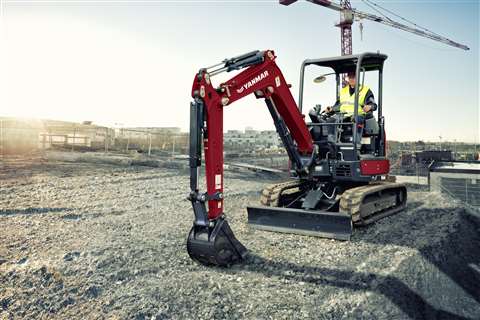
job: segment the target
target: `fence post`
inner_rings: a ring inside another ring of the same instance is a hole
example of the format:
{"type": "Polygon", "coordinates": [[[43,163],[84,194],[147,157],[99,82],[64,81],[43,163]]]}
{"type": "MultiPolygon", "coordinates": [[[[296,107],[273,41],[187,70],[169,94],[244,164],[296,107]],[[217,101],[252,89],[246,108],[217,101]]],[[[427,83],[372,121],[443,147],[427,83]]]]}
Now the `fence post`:
{"type": "Polygon", "coordinates": [[[468,179],[465,179],[465,203],[469,204],[467,203],[469,203],[468,198],[468,179]]]}
{"type": "Polygon", "coordinates": [[[104,139],[105,147],[105,153],[108,153],[108,142],[109,136],[108,127],[106,127],[105,130],[105,141],[104,139]]]}
{"type": "Polygon", "coordinates": [[[74,124],[73,131],[73,138],[71,150],[72,152],[74,151],[74,147],[76,134],[76,128],[74,124]]]}
{"type": "Polygon", "coordinates": [[[151,153],[152,139],[152,136],[150,132],[149,134],[149,143],[148,154],[150,157],[151,153]]]}

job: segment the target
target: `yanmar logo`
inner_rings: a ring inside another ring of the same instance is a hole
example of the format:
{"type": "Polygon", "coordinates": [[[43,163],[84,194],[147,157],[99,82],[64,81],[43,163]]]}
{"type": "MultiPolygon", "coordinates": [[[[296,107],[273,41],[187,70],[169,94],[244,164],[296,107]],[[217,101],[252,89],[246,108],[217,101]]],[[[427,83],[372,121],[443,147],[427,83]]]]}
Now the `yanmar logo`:
{"type": "Polygon", "coordinates": [[[265,78],[269,76],[269,74],[267,70],[265,71],[254,78],[246,83],[240,88],[235,91],[238,91],[236,92],[240,94],[246,89],[248,89],[265,78]]]}

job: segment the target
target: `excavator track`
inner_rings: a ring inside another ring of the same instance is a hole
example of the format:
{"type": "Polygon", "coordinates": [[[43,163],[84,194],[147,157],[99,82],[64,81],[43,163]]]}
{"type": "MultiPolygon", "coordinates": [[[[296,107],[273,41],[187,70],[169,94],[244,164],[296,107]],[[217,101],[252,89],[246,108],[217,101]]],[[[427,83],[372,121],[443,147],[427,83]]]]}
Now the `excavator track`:
{"type": "Polygon", "coordinates": [[[269,185],[263,189],[260,201],[262,205],[266,206],[277,207],[280,205],[280,201],[281,197],[284,193],[295,193],[299,191],[299,187],[301,186],[303,182],[299,180],[293,180],[285,182],[279,183],[269,185]]]}
{"type": "Polygon", "coordinates": [[[406,186],[402,184],[387,182],[375,182],[368,185],[352,188],[345,191],[342,195],[340,201],[340,211],[348,214],[351,216],[353,224],[357,226],[364,226],[402,210],[406,207],[407,193],[406,186]]]}

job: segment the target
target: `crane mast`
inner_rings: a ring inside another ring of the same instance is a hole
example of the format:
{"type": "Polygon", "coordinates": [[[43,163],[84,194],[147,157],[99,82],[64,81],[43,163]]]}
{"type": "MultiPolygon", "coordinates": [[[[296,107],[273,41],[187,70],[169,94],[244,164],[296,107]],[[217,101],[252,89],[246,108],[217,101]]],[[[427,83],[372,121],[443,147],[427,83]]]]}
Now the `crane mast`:
{"type": "Polygon", "coordinates": [[[341,0],[340,4],[342,8],[340,12],[340,22],[336,26],[340,28],[341,32],[341,55],[352,55],[352,31],[353,17],[351,5],[349,0],[341,0]]]}

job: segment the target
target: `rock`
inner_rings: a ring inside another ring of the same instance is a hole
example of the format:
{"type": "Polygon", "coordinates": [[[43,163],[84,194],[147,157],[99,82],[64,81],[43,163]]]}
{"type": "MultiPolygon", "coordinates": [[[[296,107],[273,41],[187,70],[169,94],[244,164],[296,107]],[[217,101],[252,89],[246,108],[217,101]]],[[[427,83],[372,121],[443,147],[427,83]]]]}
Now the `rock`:
{"type": "Polygon", "coordinates": [[[92,298],[96,298],[102,293],[102,289],[100,287],[93,285],[89,287],[84,293],[87,297],[92,298]]]}
{"type": "Polygon", "coordinates": [[[80,256],[80,252],[74,251],[72,252],[70,252],[65,255],[64,254],[63,260],[67,262],[72,261],[76,259],[80,256]]]}
{"type": "Polygon", "coordinates": [[[7,310],[9,306],[11,303],[12,299],[8,297],[9,298],[6,298],[0,299],[0,306],[2,310],[7,310]]]}
{"type": "Polygon", "coordinates": [[[66,307],[66,306],[75,304],[75,300],[71,297],[68,297],[68,298],[64,300],[61,304],[62,307],[66,307]]]}

